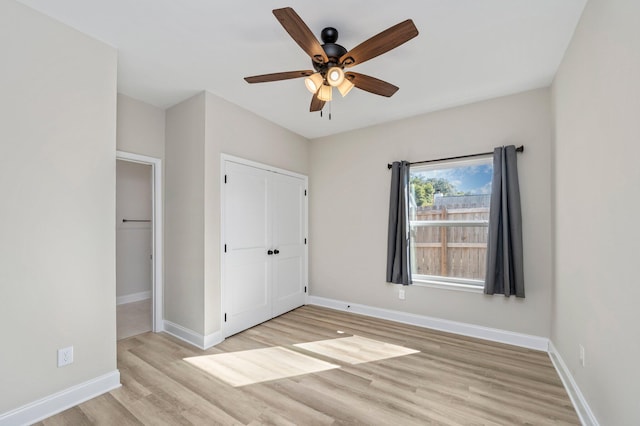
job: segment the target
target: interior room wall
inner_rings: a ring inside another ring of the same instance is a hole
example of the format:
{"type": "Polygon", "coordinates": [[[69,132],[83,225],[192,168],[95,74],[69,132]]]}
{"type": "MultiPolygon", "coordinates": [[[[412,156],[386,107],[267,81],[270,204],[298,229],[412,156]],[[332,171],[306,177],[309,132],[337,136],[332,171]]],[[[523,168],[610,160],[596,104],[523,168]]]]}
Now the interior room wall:
{"type": "Polygon", "coordinates": [[[116,175],[116,292],[118,303],[128,300],[133,296],[140,300],[151,297],[152,287],[152,183],[152,165],[117,160],[116,175]],[[131,220],[148,220],[148,222],[132,222],[131,220]]]}
{"type": "Polygon", "coordinates": [[[143,155],[161,159],[164,159],[165,131],[165,110],[127,96],[119,93],[117,97],[117,150],[143,155]]]}
{"type": "Polygon", "coordinates": [[[265,120],[212,94],[203,92],[167,110],[166,121],[166,140],[165,271],[165,293],[166,319],[206,337],[221,330],[220,264],[220,154],[224,153],[302,173],[308,173],[308,140],[265,120]]]}
{"type": "Polygon", "coordinates": [[[0,353],[0,414],[106,374],[116,374],[115,269],[115,167],[117,53],[114,49],[13,1],[1,1],[0,6],[0,50],[3,56],[0,71],[0,139],[2,147],[0,158],[0,192],[3,198],[0,213],[0,322],[2,326],[2,349],[0,353]],[[57,349],[74,346],[74,363],[62,368],[57,368],[57,349]]]}
{"type": "Polygon", "coordinates": [[[640,171],[637,161],[640,156],[640,129],[638,118],[640,107],[640,2],[621,0],[589,0],[553,84],[553,101],[555,112],[555,139],[554,152],[556,193],[555,200],[555,284],[553,317],[551,338],[600,424],[605,425],[625,425],[640,424],[640,412],[637,399],[640,394],[640,342],[638,330],[640,316],[636,303],[640,298],[640,288],[637,277],[639,229],[635,222],[640,205],[638,194],[640,171]],[[581,366],[579,359],[579,344],[585,348],[585,367],[581,366]]]}
{"type": "Polygon", "coordinates": [[[220,208],[220,153],[228,154],[306,175],[309,173],[309,143],[307,139],[272,123],[207,91],[206,96],[205,200],[205,335],[221,329],[220,274],[220,208]]]}
{"type": "Polygon", "coordinates": [[[166,110],[165,157],[165,240],[164,315],[165,319],[199,334],[204,334],[204,202],[205,169],[204,156],[205,122],[205,95],[201,93],[166,110]]]}
{"type": "Polygon", "coordinates": [[[545,337],[550,335],[551,263],[550,98],[548,89],[541,89],[388,123],[312,141],[310,155],[310,293],[316,296],[545,337]],[[525,145],[525,152],[517,155],[522,201],[526,300],[451,290],[414,286],[406,288],[406,300],[398,300],[398,287],[385,282],[390,173],[386,164],[398,160],[418,161],[490,151],[495,147],[508,144],[525,145]]]}

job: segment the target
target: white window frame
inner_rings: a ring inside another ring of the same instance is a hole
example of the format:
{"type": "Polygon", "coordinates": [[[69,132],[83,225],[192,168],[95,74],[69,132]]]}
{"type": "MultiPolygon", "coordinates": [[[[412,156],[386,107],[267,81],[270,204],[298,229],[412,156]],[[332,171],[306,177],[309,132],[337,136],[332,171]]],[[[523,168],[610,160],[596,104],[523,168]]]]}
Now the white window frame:
{"type": "MultiPolygon", "coordinates": [[[[412,283],[417,286],[429,287],[471,292],[476,293],[483,293],[485,280],[456,277],[451,277],[421,274],[412,273],[412,283]]],[[[409,229],[412,230],[416,227],[488,227],[489,220],[409,220],[409,229]]],[[[469,160],[455,160],[439,162],[424,166],[420,166],[414,167],[414,170],[421,171],[436,170],[446,168],[447,166],[456,167],[463,165],[470,166],[474,164],[486,164],[487,160],[490,156],[482,157],[469,160]]],[[[410,168],[410,177],[413,172],[410,168]]],[[[413,248],[413,241],[410,243],[413,248]]]]}

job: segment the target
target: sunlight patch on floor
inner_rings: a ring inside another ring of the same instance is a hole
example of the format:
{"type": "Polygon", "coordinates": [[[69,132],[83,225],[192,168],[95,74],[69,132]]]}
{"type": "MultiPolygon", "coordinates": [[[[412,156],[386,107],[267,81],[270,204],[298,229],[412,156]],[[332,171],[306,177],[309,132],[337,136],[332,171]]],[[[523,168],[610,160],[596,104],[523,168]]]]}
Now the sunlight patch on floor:
{"type": "Polygon", "coordinates": [[[294,346],[350,364],[358,364],[418,353],[419,351],[359,336],[355,336],[313,342],[296,344],[294,346]]]}
{"type": "Polygon", "coordinates": [[[268,348],[185,358],[183,359],[189,363],[234,387],[238,387],[258,383],[339,368],[339,366],[281,347],[268,348]]]}

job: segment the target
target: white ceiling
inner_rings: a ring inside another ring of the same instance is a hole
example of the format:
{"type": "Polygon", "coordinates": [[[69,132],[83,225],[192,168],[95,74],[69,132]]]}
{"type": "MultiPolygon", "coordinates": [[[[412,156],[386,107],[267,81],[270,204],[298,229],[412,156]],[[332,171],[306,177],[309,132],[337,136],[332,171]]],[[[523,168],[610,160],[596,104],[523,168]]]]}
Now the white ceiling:
{"type": "Polygon", "coordinates": [[[118,92],[166,109],[200,91],[206,90],[305,137],[314,138],[476,101],[546,86],[551,83],[587,0],[324,0],[315,2],[299,0],[21,0],[25,4],[117,48],[119,52],[118,92]],[[340,35],[338,43],[349,49],[385,29],[408,18],[413,20],[420,34],[402,46],[351,69],[387,81],[401,88],[392,98],[385,98],[355,89],[344,99],[334,90],[334,100],[324,108],[327,113],[331,107],[332,119],[308,112],[311,96],[301,79],[249,85],[242,77],[273,72],[312,69],[310,59],[288,35],[272,14],[272,9],[292,6],[316,35],[327,25],[337,28],[340,35]]]}

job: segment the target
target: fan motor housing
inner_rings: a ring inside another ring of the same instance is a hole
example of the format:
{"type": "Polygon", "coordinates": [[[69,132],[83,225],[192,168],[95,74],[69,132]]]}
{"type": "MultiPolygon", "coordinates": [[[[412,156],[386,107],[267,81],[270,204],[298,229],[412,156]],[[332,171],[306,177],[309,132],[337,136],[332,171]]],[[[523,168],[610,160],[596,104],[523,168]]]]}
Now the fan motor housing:
{"type": "Polygon", "coordinates": [[[326,43],[322,45],[322,46],[330,62],[338,63],[340,57],[347,53],[347,49],[338,44],[334,43],[326,43]]]}
{"type": "Polygon", "coordinates": [[[320,63],[313,61],[312,62],[314,69],[318,72],[323,72],[333,66],[339,66],[339,59],[348,52],[343,46],[336,43],[338,36],[338,31],[332,27],[325,27],[321,33],[321,38],[323,42],[322,48],[329,59],[327,63],[320,63]]]}

